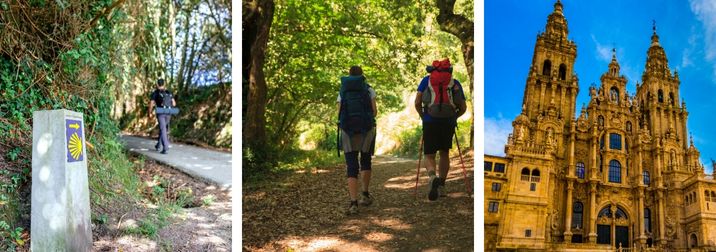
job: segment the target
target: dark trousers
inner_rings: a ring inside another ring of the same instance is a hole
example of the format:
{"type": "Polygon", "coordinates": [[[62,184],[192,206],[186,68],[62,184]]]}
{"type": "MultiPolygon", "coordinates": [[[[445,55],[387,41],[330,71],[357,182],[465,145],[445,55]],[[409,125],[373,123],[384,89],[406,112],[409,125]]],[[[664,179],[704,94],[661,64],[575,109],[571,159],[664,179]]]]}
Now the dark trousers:
{"type": "Polygon", "coordinates": [[[171,115],[165,114],[158,114],[157,117],[159,124],[159,134],[157,146],[163,146],[162,150],[167,150],[169,145],[168,135],[168,126],[171,119],[171,115]]]}
{"type": "Polygon", "coordinates": [[[357,178],[359,173],[359,167],[358,156],[360,152],[360,170],[362,171],[367,170],[371,170],[371,161],[372,157],[371,153],[355,151],[351,152],[348,152],[344,154],[347,166],[347,176],[350,177],[357,178]]]}

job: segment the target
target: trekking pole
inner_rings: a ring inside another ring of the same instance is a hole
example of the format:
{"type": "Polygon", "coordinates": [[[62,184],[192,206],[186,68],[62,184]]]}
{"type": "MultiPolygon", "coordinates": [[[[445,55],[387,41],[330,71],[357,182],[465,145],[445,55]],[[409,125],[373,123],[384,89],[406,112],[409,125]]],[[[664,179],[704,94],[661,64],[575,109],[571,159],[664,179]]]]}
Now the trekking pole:
{"type": "Polygon", "coordinates": [[[418,182],[419,180],[420,168],[421,160],[423,151],[422,150],[424,142],[423,140],[423,136],[421,134],[420,140],[419,153],[419,158],[417,167],[416,178],[415,190],[414,191],[414,195],[417,199],[418,182]]]}
{"type": "Polygon", "coordinates": [[[458,140],[457,133],[457,129],[454,134],[455,136],[456,143],[458,150],[460,158],[461,163],[462,171],[464,177],[466,189],[469,195],[471,192],[470,186],[469,186],[463,159],[461,149],[458,140]]]}

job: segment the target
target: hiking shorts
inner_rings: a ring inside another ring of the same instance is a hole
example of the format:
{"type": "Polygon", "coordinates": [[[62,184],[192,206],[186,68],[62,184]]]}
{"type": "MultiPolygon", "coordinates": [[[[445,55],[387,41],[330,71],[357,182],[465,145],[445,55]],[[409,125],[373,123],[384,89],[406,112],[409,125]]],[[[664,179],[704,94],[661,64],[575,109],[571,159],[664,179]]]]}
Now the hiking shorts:
{"type": "Polygon", "coordinates": [[[449,122],[423,122],[423,129],[424,154],[428,155],[432,154],[436,154],[437,150],[441,150],[448,151],[452,146],[452,140],[455,130],[455,125],[449,122]]]}
{"type": "Polygon", "coordinates": [[[357,151],[369,153],[373,154],[375,144],[374,143],[376,135],[376,127],[370,130],[364,134],[355,134],[351,136],[347,133],[341,129],[341,145],[344,152],[347,153],[357,151]]]}

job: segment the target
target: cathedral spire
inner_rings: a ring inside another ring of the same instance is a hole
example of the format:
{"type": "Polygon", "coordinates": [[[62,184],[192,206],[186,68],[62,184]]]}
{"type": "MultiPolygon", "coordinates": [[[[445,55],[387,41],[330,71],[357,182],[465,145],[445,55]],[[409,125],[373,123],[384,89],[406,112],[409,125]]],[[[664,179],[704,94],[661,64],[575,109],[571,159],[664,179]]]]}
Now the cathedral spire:
{"type": "Polygon", "coordinates": [[[546,33],[550,36],[559,38],[566,39],[568,33],[567,22],[565,17],[563,13],[563,6],[561,1],[557,0],[554,5],[554,9],[552,13],[548,17],[548,21],[546,25],[546,33]]]}
{"type": "Polygon", "coordinates": [[[661,46],[659,42],[659,37],[656,32],[656,28],[655,21],[653,21],[652,26],[653,33],[651,37],[651,43],[647,53],[647,58],[645,70],[645,73],[655,73],[662,74],[668,71],[668,61],[664,50],[661,46]]]}
{"type": "Polygon", "coordinates": [[[660,46],[659,41],[659,37],[656,32],[656,27],[655,20],[651,20],[653,21],[653,25],[652,30],[653,28],[653,33],[651,37],[651,46],[660,46]]]}

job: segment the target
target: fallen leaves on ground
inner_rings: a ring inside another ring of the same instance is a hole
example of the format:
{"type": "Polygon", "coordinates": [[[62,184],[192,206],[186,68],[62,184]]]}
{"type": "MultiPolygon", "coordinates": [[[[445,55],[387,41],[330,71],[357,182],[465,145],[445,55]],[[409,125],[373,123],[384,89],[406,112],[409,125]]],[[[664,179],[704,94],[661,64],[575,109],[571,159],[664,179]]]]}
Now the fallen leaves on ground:
{"type": "MultiPolygon", "coordinates": [[[[374,157],[370,191],[375,200],[371,206],[360,206],[358,215],[346,216],[346,212],[349,202],[344,165],[315,169],[310,173],[298,173],[279,178],[273,181],[243,186],[242,237],[244,250],[255,251],[315,251],[320,250],[343,251],[390,251],[403,250],[468,251],[473,249],[473,198],[467,194],[459,158],[453,154],[450,172],[446,185],[447,197],[441,197],[433,203],[427,200],[427,179],[425,168],[421,169],[417,199],[414,195],[417,161],[388,157],[374,157]]],[[[471,152],[464,156],[469,185],[473,185],[473,159],[471,152]]]]}

